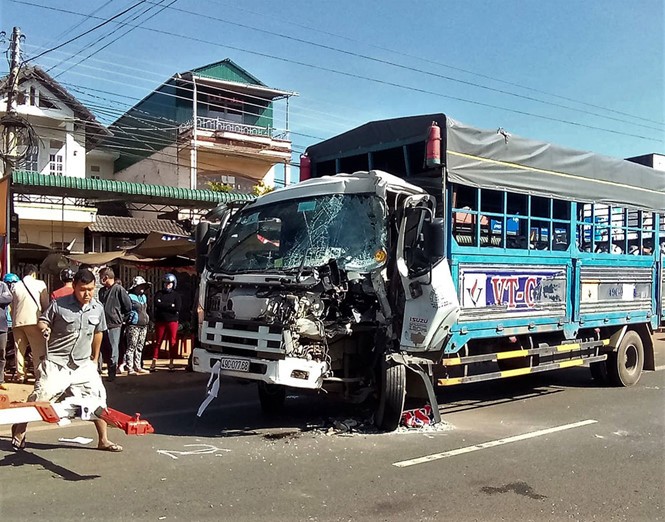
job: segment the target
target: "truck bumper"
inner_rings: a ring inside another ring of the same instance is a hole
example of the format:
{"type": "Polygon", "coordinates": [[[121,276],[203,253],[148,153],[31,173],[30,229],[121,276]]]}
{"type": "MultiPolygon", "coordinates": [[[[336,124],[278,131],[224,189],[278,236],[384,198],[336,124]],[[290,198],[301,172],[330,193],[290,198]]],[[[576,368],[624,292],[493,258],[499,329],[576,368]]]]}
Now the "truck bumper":
{"type": "Polygon", "coordinates": [[[327,370],[326,363],[290,357],[275,361],[256,358],[231,356],[224,355],[208,351],[202,348],[195,348],[193,352],[192,361],[193,370],[200,373],[210,373],[216,362],[225,359],[249,361],[249,372],[224,369],[220,370],[221,375],[250,380],[262,381],[269,384],[277,384],[295,388],[318,389],[322,387],[323,377],[327,370]],[[252,371],[256,368],[266,371],[252,371]]]}

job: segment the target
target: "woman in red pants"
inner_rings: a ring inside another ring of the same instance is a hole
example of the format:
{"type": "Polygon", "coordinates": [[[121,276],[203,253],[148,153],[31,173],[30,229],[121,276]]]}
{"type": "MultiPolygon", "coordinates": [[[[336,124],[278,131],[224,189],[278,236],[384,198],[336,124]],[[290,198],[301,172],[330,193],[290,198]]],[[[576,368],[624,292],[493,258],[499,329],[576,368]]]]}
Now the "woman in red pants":
{"type": "Polygon", "coordinates": [[[176,348],[179,313],[181,308],[181,298],[175,291],[177,284],[177,279],[174,274],[166,273],[162,280],[162,289],[156,292],[154,296],[155,343],[152,363],[150,367],[151,372],[156,372],[156,363],[161,345],[164,340],[169,341],[169,351],[170,357],[169,372],[174,370],[174,359],[176,348]]]}

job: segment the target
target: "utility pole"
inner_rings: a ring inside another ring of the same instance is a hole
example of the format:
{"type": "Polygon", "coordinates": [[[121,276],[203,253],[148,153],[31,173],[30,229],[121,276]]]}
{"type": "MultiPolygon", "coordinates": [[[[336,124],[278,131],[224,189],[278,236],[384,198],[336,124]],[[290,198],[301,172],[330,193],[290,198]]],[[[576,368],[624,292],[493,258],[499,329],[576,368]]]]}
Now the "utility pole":
{"type": "MultiPolygon", "coordinates": [[[[14,26],[12,34],[9,51],[10,53],[10,68],[8,80],[7,107],[6,111],[8,115],[12,110],[13,101],[16,95],[17,91],[20,56],[20,41],[21,33],[20,28],[14,26]]],[[[8,147],[7,152],[11,151],[8,147]]]]}
{"type": "MultiPolygon", "coordinates": [[[[5,150],[3,180],[6,185],[5,216],[5,232],[3,270],[6,273],[11,271],[11,256],[10,247],[11,237],[10,233],[12,208],[11,177],[13,166],[11,158],[17,146],[17,134],[12,126],[6,126],[4,130],[5,142],[5,150]]],[[[9,50],[10,56],[10,67],[7,88],[7,98],[6,117],[14,112],[13,105],[15,99],[18,91],[18,78],[20,66],[20,49],[21,33],[20,28],[14,27],[12,33],[9,50]]]]}

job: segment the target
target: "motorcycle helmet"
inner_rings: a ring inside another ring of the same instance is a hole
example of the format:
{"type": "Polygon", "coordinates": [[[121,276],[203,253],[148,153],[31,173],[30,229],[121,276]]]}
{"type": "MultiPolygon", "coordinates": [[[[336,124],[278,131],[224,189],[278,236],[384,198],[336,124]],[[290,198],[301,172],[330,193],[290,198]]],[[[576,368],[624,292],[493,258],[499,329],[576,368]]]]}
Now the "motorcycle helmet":
{"type": "Polygon", "coordinates": [[[64,283],[71,282],[73,281],[74,277],[74,271],[70,268],[66,268],[60,271],[60,281],[64,283]]]}
{"type": "Polygon", "coordinates": [[[177,286],[177,279],[175,275],[171,273],[168,273],[164,275],[162,279],[163,286],[166,290],[167,285],[171,283],[173,284],[172,290],[175,290],[177,286]]]}
{"type": "Polygon", "coordinates": [[[4,275],[3,280],[6,284],[12,284],[17,282],[21,279],[16,274],[12,273],[8,273],[4,275]]]}

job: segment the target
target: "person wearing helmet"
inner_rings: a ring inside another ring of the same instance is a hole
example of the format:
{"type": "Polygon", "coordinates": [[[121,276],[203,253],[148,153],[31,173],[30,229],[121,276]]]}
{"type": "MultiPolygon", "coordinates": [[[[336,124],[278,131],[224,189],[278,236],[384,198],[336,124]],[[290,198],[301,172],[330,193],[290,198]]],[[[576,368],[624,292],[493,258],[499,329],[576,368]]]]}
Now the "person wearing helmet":
{"type": "Polygon", "coordinates": [[[60,273],[60,280],[64,286],[50,293],[50,297],[51,301],[55,300],[59,298],[67,296],[72,294],[74,290],[73,287],[73,282],[75,273],[70,267],[63,269],[60,273]]]}
{"type": "Polygon", "coordinates": [[[8,273],[4,275],[3,280],[9,287],[11,291],[11,285],[15,284],[16,283],[20,280],[19,276],[14,273],[8,273]]]}
{"type": "MultiPolygon", "coordinates": [[[[14,378],[16,371],[16,361],[14,339],[12,329],[11,303],[5,307],[5,313],[7,324],[7,347],[5,353],[5,369],[12,373],[12,379],[14,378]]],[[[20,281],[19,276],[14,273],[6,273],[4,276],[2,281],[6,284],[10,292],[13,292],[14,284],[20,281]]]]}
{"type": "Polygon", "coordinates": [[[156,292],[154,298],[155,328],[155,339],[152,363],[150,367],[151,372],[156,371],[156,362],[159,355],[159,350],[164,340],[168,341],[169,345],[169,353],[170,357],[169,370],[173,371],[180,311],[182,302],[180,296],[175,290],[177,286],[177,279],[175,275],[171,273],[166,273],[162,279],[162,289],[156,292]]]}
{"type": "Polygon", "coordinates": [[[142,354],[145,344],[149,320],[147,309],[147,301],[146,292],[151,285],[141,276],[135,276],[129,289],[129,296],[131,301],[132,309],[130,313],[126,333],[127,337],[126,341],[125,365],[129,375],[147,373],[142,367],[142,354]]]}
{"type": "Polygon", "coordinates": [[[3,281],[0,284],[0,390],[8,390],[4,382],[4,374],[6,362],[6,353],[8,333],[9,328],[8,324],[7,315],[8,307],[12,301],[13,297],[8,285],[3,281]]]}

